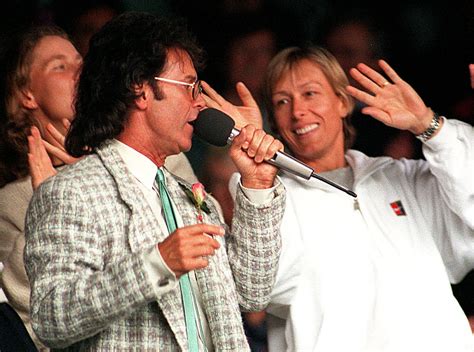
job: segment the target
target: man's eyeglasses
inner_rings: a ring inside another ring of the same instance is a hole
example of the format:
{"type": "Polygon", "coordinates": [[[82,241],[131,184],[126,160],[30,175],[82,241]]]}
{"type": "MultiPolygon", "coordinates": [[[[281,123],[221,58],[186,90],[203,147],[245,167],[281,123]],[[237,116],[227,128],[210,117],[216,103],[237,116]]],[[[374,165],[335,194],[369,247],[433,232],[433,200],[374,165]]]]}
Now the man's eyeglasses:
{"type": "Polygon", "coordinates": [[[195,101],[199,96],[203,90],[203,88],[200,80],[197,80],[193,83],[189,83],[181,81],[159,77],[154,77],[155,80],[175,84],[187,86],[192,88],[192,96],[195,101]]]}

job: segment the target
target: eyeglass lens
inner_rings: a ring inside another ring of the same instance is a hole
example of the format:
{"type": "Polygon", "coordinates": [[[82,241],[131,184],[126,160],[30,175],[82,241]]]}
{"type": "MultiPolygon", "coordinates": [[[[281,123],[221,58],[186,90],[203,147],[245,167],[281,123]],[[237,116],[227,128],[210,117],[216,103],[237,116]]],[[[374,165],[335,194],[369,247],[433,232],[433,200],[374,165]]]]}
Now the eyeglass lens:
{"type": "Polygon", "coordinates": [[[203,86],[202,88],[201,82],[199,79],[194,85],[193,87],[192,94],[194,100],[196,100],[202,92],[203,90],[203,86]]]}

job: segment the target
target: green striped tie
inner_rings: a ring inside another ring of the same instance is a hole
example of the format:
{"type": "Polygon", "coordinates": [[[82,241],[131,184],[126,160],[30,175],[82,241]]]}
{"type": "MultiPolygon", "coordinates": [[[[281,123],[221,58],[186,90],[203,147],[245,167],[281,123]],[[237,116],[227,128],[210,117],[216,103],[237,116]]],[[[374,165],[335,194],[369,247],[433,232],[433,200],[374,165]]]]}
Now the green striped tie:
{"type": "MultiPolygon", "coordinates": [[[[193,299],[192,289],[190,279],[188,274],[183,274],[179,280],[184,310],[189,351],[194,352],[194,351],[199,352],[195,309],[193,299]]],[[[163,171],[158,168],[157,173],[156,180],[159,186],[159,192],[167,226],[170,234],[176,230],[177,226],[175,216],[171,205],[171,201],[165,185],[163,171]]]]}

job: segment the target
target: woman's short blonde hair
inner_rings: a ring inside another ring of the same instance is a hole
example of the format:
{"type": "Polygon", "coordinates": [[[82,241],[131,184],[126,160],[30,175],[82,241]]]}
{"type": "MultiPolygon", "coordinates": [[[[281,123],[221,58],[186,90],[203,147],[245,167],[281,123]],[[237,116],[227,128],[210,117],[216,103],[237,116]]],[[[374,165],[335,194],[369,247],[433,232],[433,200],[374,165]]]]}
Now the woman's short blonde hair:
{"type": "Polygon", "coordinates": [[[315,46],[309,47],[289,47],[279,52],[270,62],[266,72],[264,96],[266,106],[269,112],[269,116],[270,124],[274,132],[278,134],[274,116],[272,98],[273,90],[275,86],[284,74],[290,71],[298,64],[302,61],[307,60],[316,64],[321,69],[335,93],[342,99],[346,106],[348,111],[347,116],[343,119],[344,141],[345,150],[349,149],[354,143],[356,132],[350,120],[350,116],[354,108],[354,99],[346,92],[346,87],[349,83],[347,76],[334,56],[327,50],[321,47],[315,46]]]}

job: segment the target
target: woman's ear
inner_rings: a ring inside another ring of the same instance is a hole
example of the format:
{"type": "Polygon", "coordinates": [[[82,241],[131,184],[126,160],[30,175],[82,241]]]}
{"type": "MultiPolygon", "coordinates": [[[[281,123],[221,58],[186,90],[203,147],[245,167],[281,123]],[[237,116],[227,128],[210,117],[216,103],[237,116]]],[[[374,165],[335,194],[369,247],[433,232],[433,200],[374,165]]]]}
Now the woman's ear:
{"type": "Polygon", "coordinates": [[[350,107],[350,102],[347,98],[342,95],[338,95],[339,101],[338,105],[337,103],[337,109],[338,107],[339,114],[343,119],[347,117],[349,113],[350,107]]]}
{"type": "Polygon", "coordinates": [[[38,104],[36,101],[35,97],[31,91],[27,89],[23,90],[20,90],[20,103],[23,108],[30,110],[34,110],[38,108],[38,104]]]}

